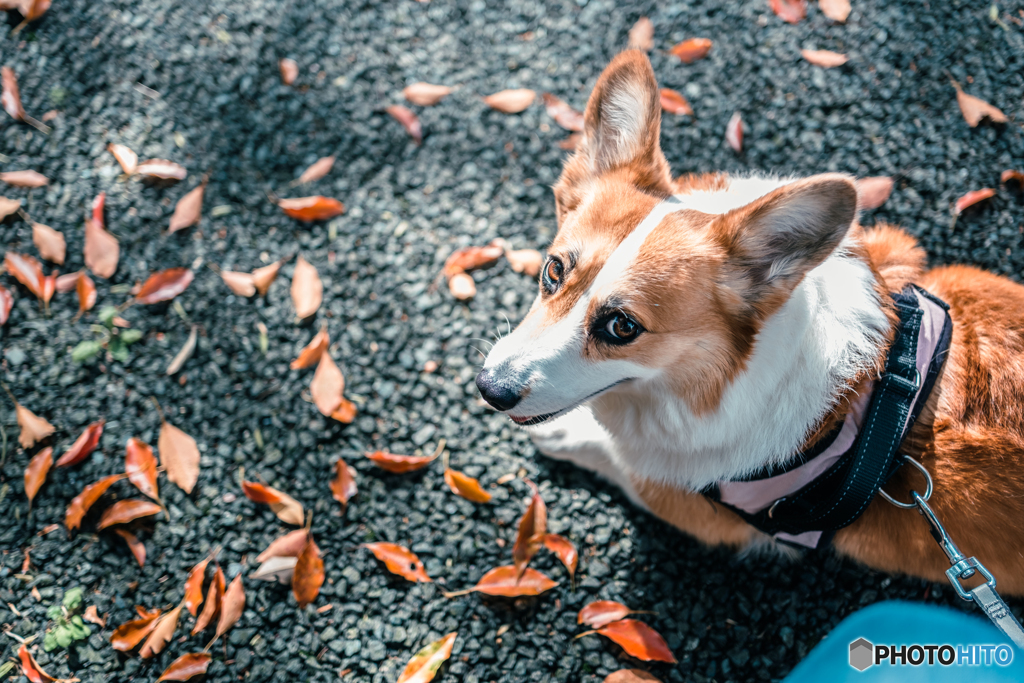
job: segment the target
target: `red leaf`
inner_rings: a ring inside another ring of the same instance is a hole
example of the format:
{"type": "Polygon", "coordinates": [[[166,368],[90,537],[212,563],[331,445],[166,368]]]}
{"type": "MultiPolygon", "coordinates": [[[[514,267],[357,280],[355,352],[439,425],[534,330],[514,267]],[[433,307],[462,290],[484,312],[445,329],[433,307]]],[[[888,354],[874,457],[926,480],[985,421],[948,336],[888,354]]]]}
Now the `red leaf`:
{"type": "Polygon", "coordinates": [[[4,258],[4,265],[7,271],[39,299],[43,298],[44,276],[41,263],[34,257],[13,252],[7,251],[4,258]]]}
{"type": "Polygon", "coordinates": [[[167,160],[159,159],[153,159],[139,163],[136,168],[136,173],[145,176],[152,180],[168,182],[176,182],[187,178],[187,170],[179,164],[167,160]]]}
{"type": "Polygon", "coordinates": [[[493,596],[509,597],[536,596],[559,585],[540,572],[528,567],[521,577],[517,579],[517,568],[511,565],[494,568],[487,572],[473,588],[453,593],[445,593],[446,597],[454,597],[471,592],[478,592],[493,596]]]}
{"type": "Polygon", "coordinates": [[[48,446],[38,452],[31,460],[24,473],[25,491],[27,497],[31,503],[40,488],[45,481],[48,472],[53,464],[52,451],[52,447],[48,446]]]}
{"type": "Polygon", "coordinates": [[[584,130],[584,115],[567,104],[557,97],[549,93],[543,93],[542,96],[548,115],[555,119],[557,124],[566,130],[578,132],[584,130]]]}
{"type": "Polygon", "coordinates": [[[557,556],[569,572],[570,580],[573,581],[578,562],[578,554],[574,545],[567,539],[560,535],[554,534],[545,534],[543,543],[546,548],[557,556]]]}
{"type": "Polygon", "coordinates": [[[52,270],[50,275],[45,277],[43,280],[43,292],[42,301],[45,307],[50,302],[56,290],[56,281],[60,271],[52,270]]]}
{"type": "Polygon", "coordinates": [[[685,97],[678,92],[674,90],[663,87],[660,91],[660,103],[663,110],[668,113],[678,115],[687,115],[692,116],[694,112],[685,97]]]}
{"type": "Polygon", "coordinates": [[[862,179],[856,182],[857,191],[862,210],[872,210],[877,208],[884,204],[892,192],[893,186],[893,180],[889,177],[871,177],[862,179]]]}
{"type": "Polygon", "coordinates": [[[367,458],[371,460],[373,463],[389,472],[400,474],[415,471],[426,467],[440,455],[439,451],[430,456],[412,456],[398,455],[383,451],[377,451],[372,453],[367,454],[367,458]]]}
{"type": "Polygon", "coordinates": [[[433,580],[426,574],[423,564],[415,554],[405,547],[393,543],[383,542],[363,544],[372,552],[378,560],[383,561],[389,571],[412,582],[430,582],[433,580]]]}
{"type": "Polygon", "coordinates": [[[732,149],[738,153],[742,150],[744,127],[740,112],[735,112],[730,119],[727,125],[725,136],[728,143],[732,149]]]}
{"type": "Polygon", "coordinates": [[[705,38],[692,38],[681,42],[670,49],[669,53],[675,56],[683,62],[689,64],[706,57],[713,45],[713,41],[705,38]]]}
{"type": "Polygon", "coordinates": [[[329,483],[333,498],[339,502],[344,509],[347,505],[347,503],[357,492],[357,486],[355,480],[355,470],[346,464],[344,460],[340,458],[335,462],[335,478],[329,483]]]}
{"type": "Polygon", "coordinates": [[[289,216],[297,220],[310,222],[329,219],[344,213],[344,205],[338,200],[322,196],[312,196],[302,198],[282,199],[278,200],[278,206],[289,216]]]}
{"type": "Polygon", "coordinates": [[[49,179],[41,174],[33,170],[16,171],[0,173],[0,181],[16,187],[31,188],[36,188],[45,186],[49,183],[49,179]]]}
{"type": "Polygon", "coordinates": [[[268,505],[279,518],[289,524],[300,525],[304,522],[304,514],[303,505],[290,496],[274,488],[259,483],[242,480],[241,484],[246,497],[255,502],[268,505]]]}
{"type": "Polygon", "coordinates": [[[611,623],[597,630],[597,633],[610,639],[621,647],[628,655],[644,661],[658,661],[670,663],[677,663],[676,659],[660,634],[644,623],[633,619],[623,619],[611,623]]]}
{"type": "Polygon", "coordinates": [[[325,579],[324,563],[311,533],[307,532],[307,539],[302,550],[299,555],[292,576],[292,590],[300,609],[304,609],[309,604],[315,600],[325,579]]]}
{"type": "Polygon", "coordinates": [[[121,479],[125,476],[118,474],[105,477],[94,483],[84,487],[80,494],[73,499],[66,510],[65,525],[69,531],[79,528],[83,517],[91,507],[109,488],[115,482],[121,479]]]}
{"type": "Polygon", "coordinates": [[[202,613],[199,616],[191,632],[194,635],[206,629],[221,609],[222,602],[226,587],[226,581],[222,569],[218,566],[207,592],[206,598],[202,613]]]}
{"type": "Polygon", "coordinates": [[[201,561],[191,569],[187,577],[184,588],[184,603],[186,608],[191,615],[196,616],[199,606],[203,601],[203,586],[205,579],[206,569],[213,556],[210,556],[201,561]]]}
{"type": "Polygon", "coordinates": [[[56,680],[42,669],[28,650],[26,645],[22,643],[19,648],[18,653],[23,674],[33,683],[48,683],[56,680]]]}
{"type": "Polygon", "coordinates": [[[115,503],[103,513],[98,525],[98,529],[104,529],[110,526],[127,523],[139,518],[154,515],[161,511],[160,505],[147,500],[135,499],[121,500],[115,503]]]}
{"type": "Polygon", "coordinates": [[[144,567],[147,553],[144,544],[138,540],[136,536],[126,530],[118,528],[114,531],[125,540],[128,545],[130,550],[137,561],[140,567],[144,567]]]}
{"type": "Polygon", "coordinates": [[[463,473],[449,468],[444,471],[444,480],[452,492],[475,503],[485,503],[491,501],[491,495],[482,489],[478,480],[463,473]]]}
{"type": "Polygon", "coordinates": [[[2,94],[0,94],[0,100],[6,112],[13,118],[18,121],[25,121],[25,112],[22,105],[16,76],[12,68],[8,66],[3,66],[0,70],[0,80],[2,80],[2,94]]]}
{"type": "Polygon", "coordinates": [[[972,191],[967,193],[956,200],[954,211],[955,215],[960,215],[963,211],[979,202],[990,198],[996,194],[995,190],[991,188],[983,188],[983,189],[972,191]]]}
{"type": "Polygon", "coordinates": [[[4,325],[9,318],[10,311],[12,310],[14,299],[10,291],[4,286],[0,285],[0,326],[4,325]]]}
{"type": "Polygon", "coordinates": [[[312,367],[318,363],[321,357],[330,345],[329,335],[325,325],[300,352],[297,358],[289,365],[292,370],[305,369],[312,367]]]}
{"type": "Polygon", "coordinates": [[[128,439],[126,450],[125,468],[128,478],[143,494],[155,500],[159,500],[157,477],[157,463],[153,450],[149,445],[137,438],[128,439]]]}
{"type": "Polygon", "coordinates": [[[787,23],[796,24],[806,17],[807,7],[806,0],[769,0],[769,5],[774,13],[787,23]]]}
{"type": "Polygon", "coordinates": [[[205,674],[212,660],[212,655],[206,652],[196,652],[183,655],[176,659],[161,675],[157,681],[186,681],[196,676],[205,674]]]}
{"type": "Polygon", "coordinates": [[[403,105],[391,105],[386,108],[387,113],[389,114],[404,127],[407,132],[413,139],[415,144],[420,145],[423,139],[422,125],[416,114],[403,105]]]}
{"type": "Polygon", "coordinates": [[[155,627],[161,612],[158,608],[149,613],[137,608],[141,618],[120,625],[111,636],[111,642],[114,650],[125,652],[130,651],[151,633],[155,627]]]}
{"type": "MultiPolygon", "coordinates": [[[[75,280],[75,287],[79,302],[79,311],[83,313],[93,308],[97,299],[97,291],[94,283],[84,270],[78,273],[75,280]]],[[[59,277],[56,290],[60,291],[59,277]]]]}
{"type": "MultiPolygon", "coordinates": [[[[1012,180],[1020,184],[1024,187],[1024,171],[1006,170],[1001,173],[1001,182],[1005,184],[1012,180]]],[[[2,324],[2,320],[0,320],[0,324],[2,324]]]]}
{"type": "Polygon", "coordinates": [[[505,253],[501,245],[492,244],[482,247],[465,247],[456,250],[446,259],[443,272],[446,278],[450,278],[456,274],[466,272],[493,264],[505,253]]]}
{"type": "Polygon", "coordinates": [[[70,448],[56,462],[56,467],[65,467],[79,464],[95,450],[101,437],[104,428],[105,420],[102,419],[89,425],[70,448]]]}
{"type": "Polygon", "coordinates": [[[514,564],[521,576],[532,558],[539,550],[543,543],[546,532],[546,525],[547,519],[546,506],[538,491],[533,487],[534,492],[530,503],[520,521],[516,540],[513,549],[513,556],[514,564]]]}
{"type": "Polygon", "coordinates": [[[291,86],[297,78],[299,71],[297,63],[293,60],[289,58],[283,58],[279,60],[279,70],[283,84],[287,86],[291,86]]]}
{"type": "Polygon", "coordinates": [[[135,302],[143,304],[151,304],[171,300],[183,292],[193,280],[194,275],[191,269],[180,267],[163,270],[153,274],[145,281],[136,295],[135,302]]]}
{"type": "Polygon", "coordinates": [[[615,601],[601,600],[588,603],[578,614],[577,623],[586,625],[592,628],[600,628],[610,623],[624,618],[633,612],[625,605],[615,601]]]}
{"type": "Polygon", "coordinates": [[[241,574],[237,574],[224,592],[224,596],[221,602],[221,610],[216,629],[216,639],[231,629],[242,615],[246,600],[241,574]]]}

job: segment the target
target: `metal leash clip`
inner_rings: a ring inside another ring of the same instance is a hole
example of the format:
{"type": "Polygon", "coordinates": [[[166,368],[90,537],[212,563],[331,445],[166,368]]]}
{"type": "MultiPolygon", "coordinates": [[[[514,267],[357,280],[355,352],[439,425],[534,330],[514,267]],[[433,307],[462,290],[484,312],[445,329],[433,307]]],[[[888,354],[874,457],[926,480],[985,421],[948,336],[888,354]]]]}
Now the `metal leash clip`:
{"type": "Polygon", "coordinates": [[[931,532],[952,565],[945,573],[948,579],[961,598],[967,601],[973,601],[981,607],[992,622],[999,629],[1019,647],[1024,649],[1024,629],[1014,616],[1005,602],[995,590],[996,580],[983,564],[974,557],[966,557],[955,544],[927,502],[933,491],[933,480],[925,467],[914,459],[904,455],[904,460],[918,469],[925,476],[927,484],[924,496],[911,489],[912,503],[903,503],[894,499],[883,490],[879,489],[880,496],[897,507],[907,509],[916,508],[928,521],[931,526],[931,532]],[[962,585],[961,581],[974,577],[979,572],[986,582],[968,590],[962,585]]]}

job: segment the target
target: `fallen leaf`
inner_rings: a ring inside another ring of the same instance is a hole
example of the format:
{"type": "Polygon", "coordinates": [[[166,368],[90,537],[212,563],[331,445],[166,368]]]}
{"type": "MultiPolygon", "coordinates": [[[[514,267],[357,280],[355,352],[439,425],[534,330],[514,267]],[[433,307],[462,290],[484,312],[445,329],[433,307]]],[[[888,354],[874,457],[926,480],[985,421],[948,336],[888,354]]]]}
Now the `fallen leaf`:
{"type": "Polygon", "coordinates": [[[133,534],[123,529],[115,529],[114,531],[125,540],[128,545],[130,550],[137,561],[140,567],[144,567],[147,553],[144,544],[133,534]]]}
{"type": "Polygon", "coordinates": [[[373,463],[389,472],[400,474],[415,471],[426,467],[438,457],[443,450],[443,441],[431,456],[414,456],[398,455],[383,451],[377,451],[366,455],[373,463]]]}
{"type": "Polygon", "coordinates": [[[305,170],[296,181],[297,184],[301,184],[315,181],[321,179],[331,171],[336,160],[334,156],[330,156],[320,158],[305,170]]]}
{"type": "Polygon", "coordinates": [[[622,669],[610,674],[604,679],[603,683],[662,683],[661,681],[649,673],[639,669],[622,669]]]}
{"type": "MultiPolygon", "coordinates": [[[[249,575],[249,578],[266,581],[272,581],[286,585],[291,585],[295,567],[298,561],[298,556],[293,556],[289,557],[272,557],[265,561],[258,567],[256,571],[249,575]]],[[[305,530],[299,530],[302,534],[304,539],[306,533],[305,530]]]]}
{"type": "Polygon", "coordinates": [[[245,605],[245,596],[241,574],[237,574],[224,593],[214,641],[232,628],[241,616],[245,605]]]}
{"type": "MultiPolygon", "coordinates": [[[[1005,184],[1012,180],[1024,186],[1024,171],[1006,170],[1001,173],[1001,182],[1005,184]]],[[[1,320],[0,324],[2,324],[1,320]]]]}
{"type": "Polygon", "coordinates": [[[849,0],[819,0],[819,9],[827,18],[840,23],[845,23],[851,11],[851,6],[849,0]]]}
{"type": "Polygon", "coordinates": [[[221,610],[226,587],[226,580],[222,568],[218,566],[208,589],[204,606],[191,632],[194,635],[206,629],[221,610]]]}
{"type": "Polygon", "coordinates": [[[665,88],[660,88],[660,104],[664,112],[676,115],[686,115],[693,116],[694,113],[691,106],[683,95],[673,89],[665,88]]]}
{"type": "Polygon", "coordinates": [[[16,171],[0,173],[0,181],[16,187],[31,188],[36,188],[45,186],[49,183],[49,179],[41,174],[33,170],[16,171]]]}
{"type": "Polygon", "coordinates": [[[22,203],[20,199],[12,199],[5,197],[0,197],[0,221],[15,213],[20,209],[22,203]]]}
{"type": "Polygon", "coordinates": [[[893,180],[889,177],[869,177],[857,181],[856,186],[859,199],[862,210],[870,210],[878,208],[887,200],[891,193],[893,188],[893,180]]]}
{"type": "Polygon", "coordinates": [[[328,351],[321,354],[316,371],[310,385],[310,390],[313,400],[321,414],[330,417],[342,404],[344,388],[344,377],[328,351]]]}
{"type": "Polygon", "coordinates": [[[634,612],[625,605],[619,602],[607,600],[600,600],[589,603],[578,612],[577,624],[584,624],[595,629],[624,618],[634,612]]]}
{"type": "Polygon", "coordinates": [[[161,652],[172,637],[177,627],[182,607],[181,605],[160,617],[152,631],[138,653],[142,659],[148,659],[161,652]]]}
{"type": "Polygon", "coordinates": [[[628,34],[628,47],[648,52],[653,48],[654,25],[650,19],[646,17],[642,17],[633,25],[628,34]]]}
{"type": "Polygon", "coordinates": [[[346,507],[349,500],[356,495],[358,489],[355,480],[355,470],[351,467],[347,465],[343,459],[339,458],[335,463],[335,476],[332,480],[329,485],[332,492],[332,497],[342,505],[343,509],[346,507]]]}
{"type": "Polygon", "coordinates": [[[996,191],[991,188],[982,188],[982,189],[969,192],[957,199],[954,208],[954,214],[959,215],[965,210],[981,201],[988,199],[995,195],[996,191]]]}
{"type": "Polygon", "coordinates": [[[0,70],[0,80],[2,80],[2,94],[0,94],[0,99],[6,112],[13,118],[18,121],[25,121],[25,111],[22,105],[16,76],[12,68],[8,66],[3,66],[0,70]]]}
{"type": "Polygon", "coordinates": [[[10,291],[2,285],[0,285],[0,326],[4,325],[9,318],[10,311],[12,310],[14,299],[10,291]]]}
{"type": "Polygon", "coordinates": [[[197,343],[197,324],[191,325],[190,333],[185,343],[173,359],[166,369],[165,374],[169,376],[174,374],[180,370],[192,355],[197,343]]]}
{"type": "Polygon", "coordinates": [[[325,325],[320,330],[304,348],[299,353],[298,357],[290,364],[290,368],[294,370],[299,369],[306,369],[317,364],[323,354],[329,347],[329,335],[325,325]]]}
{"type": "Polygon", "coordinates": [[[197,224],[201,220],[202,212],[202,205],[206,184],[205,179],[203,182],[180,198],[177,203],[169,224],[168,233],[173,233],[197,224]]]}
{"type": "Polygon", "coordinates": [[[48,305],[56,290],[56,281],[59,274],[58,270],[52,270],[50,275],[44,278],[43,283],[43,292],[42,301],[45,307],[48,305]]]}
{"type": "Polygon", "coordinates": [[[44,419],[37,416],[26,408],[15,401],[12,395],[11,399],[15,406],[17,422],[20,428],[19,443],[24,449],[29,449],[39,441],[48,437],[55,431],[54,427],[44,419]]]}
{"type": "Polygon", "coordinates": [[[136,173],[138,162],[138,157],[136,153],[128,147],[122,144],[110,143],[107,149],[115,158],[126,175],[132,175],[136,173]]]}
{"type": "Polygon", "coordinates": [[[316,268],[307,262],[303,257],[299,255],[293,274],[291,289],[291,294],[297,317],[302,320],[316,313],[322,303],[323,293],[323,286],[316,268]]]}
{"type": "Polygon", "coordinates": [[[584,117],[583,113],[579,112],[557,97],[549,93],[543,93],[542,98],[548,115],[552,117],[560,127],[566,130],[577,132],[582,131],[584,127],[584,117]]]}
{"type": "Polygon", "coordinates": [[[276,539],[256,558],[258,562],[263,563],[274,557],[297,557],[304,545],[306,540],[306,532],[303,528],[288,533],[283,536],[276,539]]]}
{"type": "MultiPolygon", "coordinates": [[[[97,291],[94,283],[84,270],[76,274],[75,287],[79,302],[79,312],[83,313],[93,308],[97,299],[97,291]]],[[[57,289],[60,289],[59,284],[57,289]]]]}
{"type": "Polygon", "coordinates": [[[289,524],[300,525],[304,523],[304,509],[300,502],[275,488],[256,482],[250,482],[243,480],[241,486],[246,497],[255,502],[268,505],[278,518],[289,524]]]}
{"type": "Polygon", "coordinates": [[[329,417],[344,424],[351,424],[357,413],[357,408],[355,404],[343,397],[341,402],[338,407],[329,417]]]}
{"type": "Polygon", "coordinates": [[[558,557],[569,573],[571,582],[573,581],[579,558],[576,548],[569,540],[558,534],[545,534],[543,541],[544,546],[558,557]]]}
{"type": "Polygon", "coordinates": [[[632,619],[621,619],[596,630],[595,632],[610,639],[621,647],[628,655],[643,661],[658,661],[676,664],[676,659],[662,637],[653,629],[643,622],[632,619]]]}
{"type": "Polygon", "coordinates": [[[848,62],[848,58],[846,55],[826,50],[810,50],[802,49],[801,54],[805,60],[814,65],[824,68],[831,68],[840,66],[848,62]]]}
{"type": "Polygon", "coordinates": [[[956,90],[958,104],[964,118],[971,128],[975,127],[986,117],[995,123],[1004,123],[1009,120],[1000,109],[979,98],[966,94],[954,80],[953,84],[956,90]]]}
{"type": "Polygon", "coordinates": [[[135,296],[135,303],[150,304],[171,300],[180,294],[187,288],[194,278],[193,272],[190,268],[177,267],[159,271],[149,276],[135,296]]]}
{"type": "Polygon", "coordinates": [[[48,683],[56,680],[42,669],[28,650],[26,644],[22,643],[18,650],[18,654],[20,661],[23,675],[32,683],[48,683]]]}
{"type": "Polygon", "coordinates": [[[110,526],[127,523],[139,518],[153,515],[161,512],[162,508],[157,504],[147,500],[139,499],[119,500],[105,510],[98,524],[98,528],[102,530],[110,526]]]}
{"type": "Polygon", "coordinates": [[[45,481],[47,474],[53,464],[53,447],[47,446],[38,452],[30,461],[24,472],[25,492],[28,499],[31,503],[40,488],[45,481]]]}
{"type": "Polygon", "coordinates": [[[806,17],[807,7],[806,0],[769,0],[769,5],[774,13],[787,23],[796,24],[806,17]]]}
{"type": "Polygon", "coordinates": [[[478,592],[493,596],[510,597],[536,596],[559,585],[542,573],[528,567],[521,577],[517,579],[517,568],[512,565],[508,565],[495,568],[487,572],[473,588],[451,593],[445,593],[446,597],[454,597],[473,592],[478,592]]]}
{"type": "Polygon", "coordinates": [[[422,124],[416,114],[406,107],[402,105],[393,105],[386,107],[386,112],[399,122],[414,141],[416,145],[421,145],[423,138],[422,124]]]}
{"type": "Polygon", "coordinates": [[[492,244],[482,247],[465,247],[456,250],[446,259],[443,270],[445,277],[451,277],[456,274],[488,266],[496,262],[505,253],[502,244],[492,244]]]}
{"type": "Polygon", "coordinates": [[[256,294],[256,289],[252,273],[247,273],[234,271],[220,270],[219,273],[224,282],[234,294],[245,297],[250,297],[256,294]]]}
{"type": "Polygon", "coordinates": [[[151,612],[141,613],[139,619],[127,622],[117,627],[111,637],[113,649],[123,652],[130,651],[151,633],[157,625],[157,620],[161,614],[161,610],[157,609],[151,612]]]}
{"type": "Polygon", "coordinates": [[[282,83],[287,86],[291,86],[297,78],[299,71],[298,65],[293,59],[287,58],[283,58],[279,60],[279,67],[282,83]]]}
{"type": "Polygon", "coordinates": [[[98,625],[101,629],[106,627],[106,617],[100,617],[96,605],[89,605],[86,609],[83,615],[83,619],[84,621],[98,625]]]}
{"type": "Polygon", "coordinates": [[[184,605],[187,610],[192,616],[196,616],[199,606],[203,601],[203,587],[207,567],[213,556],[209,556],[196,564],[190,571],[187,577],[184,587],[184,605]]]}
{"type": "Polygon", "coordinates": [[[450,657],[458,632],[452,632],[442,638],[427,645],[417,652],[407,664],[396,683],[428,683],[434,679],[438,670],[450,657]]]}
{"type": "Polygon", "coordinates": [[[104,229],[103,212],[105,204],[105,192],[101,192],[94,200],[92,206],[92,217],[86,220],[85,229],[84,259],[87,267],[93,274],[103,279],[108,279],[113,276],[117,268],[120,250],[118,239],[104,229]]]}
{"type": "MultiPolygon", "coordinates": [[[[17,3],[19,12],[21,13],[26,23],[34,21],[43,15],[51,7],[51,0],[19,0],[17,3]]],[[[17,32],[16,28],[12,34],[17,32]]]]}
{"type": "Polygon", "coordinates": [[[153,180],[173,183],[187,178],[187,170],[179,164],[163,159],[153,159],[139,163],[136,167],[136,173],[153,180]]]}
{"type": "Polygon", "coordinates": [[[56,467],[66,467],[78,464],[91,454],[97,448],[106,421],[102,419],[87,426],[83,432],[74,443],[56,462],[56,467]]]}
{"type": "Polygon", "coordinates": [[[277,276],[283,261],[279,261],[252,271],[253,283],[261,296],[265,296],[271,285],[277,276]]]}
{"type": "Polygon", "coordinates": [[[725,136],[726,140],[731,148],[737,153],[741,152],[744,132],[744,126],[740,112],[736,111],[731,117],[727,125],[725,136]]]}
{"type": "Polygon", "coordinates": [[[411,582],[433,582],[425,571],[422,561],[407,548],[393,543],[382,542],[364,544],[364,546],[372,552],[377,559],[385,563],[386,568],[392,573],[402,577],[411,582]]]}
{"type": "Polygon", "coordinates": [[[506,89],[483,98],[484,103],[496,110],[509,114],[520,113],[530,106],[534,101],[536,97],[536,93],[530,89],[506,89]]]}
{"type": "Polygon", "coordinates": [[[476,293],[475,283],[472,277],[467,273],[461,272],[450,277],[448,281],[449,290],[454,297],[461,301],[472,299],[476,293]]]}
{"type": "Polygon", "coordinates": [[[84,516],[95,502],[117,481],[125,477],[120,474],[115,474],[103,478],[85,487],[69,504],[65,516],[65,526],[70,531],[78,529],[84,516]]]}
{"type": "Polygon", "coordinates": [[[684,63],[689,64],[704,58],[710,51],[713,45],[713,41],[706,38],[691,38],[677,44],[670,49],[669,53],[675,56],[684,63]]]}
{"type": "Polygon", "coordinates": [[[156,681],[186,681],[196,676],[205,674],[212,660],[212,655],[206,652],[186,653],[177,658],[160,676],[156,681]]]}
{"type": "Polygon", "coordinates": [[[461,472],[449,468],[444,471],[444,480],[452,492],[475,503],[485,503],[491,501],[491,495],[482,489],[478,480],[461,472]]]}
{"type": "Polygon", "coordinates": [[[164,468],[169,481],[175,484],[187,494],[191,492],[199,476],[199,465],[200,455],[195,440],[187,434],[164,420],[162,424],[158,442],[158,449],[161,464],[164,468]]]}
{"type": "Polygon", "coordinates": [[[524,273],[532,277],[536,277],[539,273],[544,260],[544,256],[540,251],[533,249],[524,249],[520,250],[509,250],[504,253],[513,271],[519,273],[524,273]]]}
{"type": "Polygon", "coordinates": [[[4,266],[9,273],[39,299],[43,299],[44,277],[41,263],[32,256],[20,254],[12,251],[6,251],[4,259],[4,266]]]}
{"type": "Polygon", "coordinates": [[[67,293],[76,290],[79,277],[79,272],[74,272],[62,275],[57,278],[56,285],[56,291],[60,293],[67,293]]]}
{"type": "Polygon", "coordinates": [[[439,85],[435,85],[423,82],[418,82],[404,88],[402,93],[406,100],[416,105],[423,106],[434,106],[453,91],[450,87],[439,85]]]}
{"type": "Polygon", "coordinates": [[[531,501],[519,522],[517,537],[513,549],[513,556],[514,564],[521,576],[529,562],[542,546],[547,526],[547,517],[546,506],[537,489],[533,486],[533,494],[531,501]]]}
{"type": "Polygon", "coordinates": [[[292,592],[301,610],[309,604],[315,600],[325,579],[324,563],[311,533],[307,532],[307,539],[294,567],[292,581],[292,592]]]}
{"type": "Polygon", "coordinates": [[[151,447],[140,439],[133,437],[128,440],[126,448],[125,471],[130,482],[145,495],[155,500],[159,500],[157,477],[157,462],[151,447]]]}

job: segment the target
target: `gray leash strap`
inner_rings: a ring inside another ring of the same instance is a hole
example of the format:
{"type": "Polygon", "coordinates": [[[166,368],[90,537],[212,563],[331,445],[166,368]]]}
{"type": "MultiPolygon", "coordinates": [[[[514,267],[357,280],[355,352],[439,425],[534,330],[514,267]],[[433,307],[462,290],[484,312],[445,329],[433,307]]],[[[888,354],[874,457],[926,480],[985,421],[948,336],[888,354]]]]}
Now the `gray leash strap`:
{"type": "Polygon", "coordinates": [[[952,566],[945,572],[948,579],[961,598],[967,601],[974,601],[985,613],[993,624],[1020,648],[1024,650],[1024,629],[1014,616],[1005,602],[995,589],[996,580],[983,564],[974,557],[966,557],[954,543],[933,511],[927,503],[933,491],[933,482],[926,468],[914,459],[904,456],[906,462],[917,468],[926,477],[927,485],[924,497],[912,490],[913,503],[903,503],[894,499],[882,490],[878,491],[888,502],[900,508],[909,509],[916,508],[928,521],[932,529],[932,534],[948,558],[952,566]],[[972,589],[966,589],[960,582],[973,577],[979,573],[986,581],[972,589]]]}

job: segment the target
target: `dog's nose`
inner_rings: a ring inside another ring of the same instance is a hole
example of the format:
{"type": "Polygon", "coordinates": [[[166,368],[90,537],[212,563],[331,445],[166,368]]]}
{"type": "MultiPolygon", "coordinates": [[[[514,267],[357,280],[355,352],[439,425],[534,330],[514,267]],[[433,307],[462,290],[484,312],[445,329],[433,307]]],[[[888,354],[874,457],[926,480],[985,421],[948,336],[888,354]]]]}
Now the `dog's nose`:
{"type": "Polygon", "coordinates": [[[519,391],[511,388],[497,379],[492,371],[485,369],[476,376],[476,384],[482,396],[491,406],[500,411],[506,411],[511,409],[522,399],[519,391]]]}

